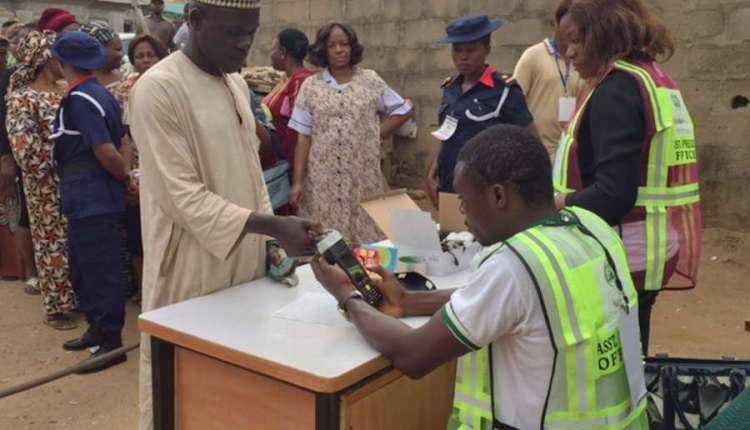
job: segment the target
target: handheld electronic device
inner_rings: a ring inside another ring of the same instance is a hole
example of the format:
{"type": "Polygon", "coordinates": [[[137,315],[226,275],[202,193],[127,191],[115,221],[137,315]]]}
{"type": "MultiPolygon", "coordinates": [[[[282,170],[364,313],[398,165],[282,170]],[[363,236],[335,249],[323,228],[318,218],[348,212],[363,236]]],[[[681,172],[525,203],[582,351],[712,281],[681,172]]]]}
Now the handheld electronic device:
{"type": "Polygon", "coordinates": [[[316,247],[319,254],[322,255],[329,264],[335,264],[343,269],[355,287],[362,294],[364,301],[375,307],[379,306],[383,300],[383,296],[349,246],[337,230],[328,230],[326,233],[316,238],[316,247]]]}

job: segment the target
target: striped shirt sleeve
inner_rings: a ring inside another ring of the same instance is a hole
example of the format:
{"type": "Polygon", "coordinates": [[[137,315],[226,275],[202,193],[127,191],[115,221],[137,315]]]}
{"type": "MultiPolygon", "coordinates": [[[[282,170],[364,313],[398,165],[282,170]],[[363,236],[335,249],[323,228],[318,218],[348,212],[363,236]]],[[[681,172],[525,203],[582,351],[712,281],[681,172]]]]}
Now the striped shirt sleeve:
{"type": "Polygon", "coordinates": [[[444,321],[450,332],[463,344],[470,350],[475,351],[480,349],[472,339],[469,333],[458,318],[453,310],[450,301],[443,306],[441,313],[444,321]]]}

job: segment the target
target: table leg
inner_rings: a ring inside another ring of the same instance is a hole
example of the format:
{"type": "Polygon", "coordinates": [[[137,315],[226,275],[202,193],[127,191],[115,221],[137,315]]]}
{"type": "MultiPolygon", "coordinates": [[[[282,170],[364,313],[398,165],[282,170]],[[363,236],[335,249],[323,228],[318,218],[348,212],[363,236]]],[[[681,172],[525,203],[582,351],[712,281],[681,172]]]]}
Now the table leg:
{"type": "Polygon", "coordinates": [[[316,393],[316,430],[339,430],[340,426],[340,404],[341,400],[339,394],[330,394],[316,393]]]}
{"type": "Polygon", "coordinates": [[[174,345],[152,336],[151,335],[152,375],[153,410],[154,424],[154,430],[175,430],[175,372],[174,345]]]}

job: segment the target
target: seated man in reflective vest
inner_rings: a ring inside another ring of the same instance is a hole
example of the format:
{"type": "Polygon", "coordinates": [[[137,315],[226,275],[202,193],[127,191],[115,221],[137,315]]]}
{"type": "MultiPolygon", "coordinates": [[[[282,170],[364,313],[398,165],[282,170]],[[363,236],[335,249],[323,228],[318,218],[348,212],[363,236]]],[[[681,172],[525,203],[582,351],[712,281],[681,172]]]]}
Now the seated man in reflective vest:
{"type": "Polygon", "coordinates": [[[623,243],[614,231],[595,214],[575,207],[555,210],[548,154],[539,139],[523,128],[500,124],[487,129],[468,142],[459,155],[454,181],[470,231],[485,248],[475,261],[476,268],[467,286],[455,291],[406,292],[392,274],[376,269],[383,279],[379,284],[385,299],[379,310],[369,306],[355,291],[343,271],[319,258],[312,264],[317,278],[338,301],[340,308],[371,345],[389,359],[394,367],[413,378],[420,378],[446,362],[459,358],[453,414],[449,428],[478,429],[584,428],[589,429],[647,429],[645,387],[637,315],[637,295],[629,274],[623,243]],[[433,316],[424,326],[414,329],[399,321],[397,317],[418,315],[433,316]]]}

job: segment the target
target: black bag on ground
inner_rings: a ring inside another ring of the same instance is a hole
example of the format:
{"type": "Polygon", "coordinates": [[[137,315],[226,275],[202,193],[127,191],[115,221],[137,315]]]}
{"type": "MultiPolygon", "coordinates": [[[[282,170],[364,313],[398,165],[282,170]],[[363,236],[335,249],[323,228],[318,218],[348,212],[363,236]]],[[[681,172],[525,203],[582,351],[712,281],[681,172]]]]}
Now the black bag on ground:
{"type": "Polygon", "coordinates": [[[750,385],[750,361],[737,361],[730,359],[714,360],[675,359],[660,356],[647,358],[645,366],[646,382],[648,390],[648,411],[651,430],[693,430],[697,429],[716,430],[750,429],[750,385]]]}

